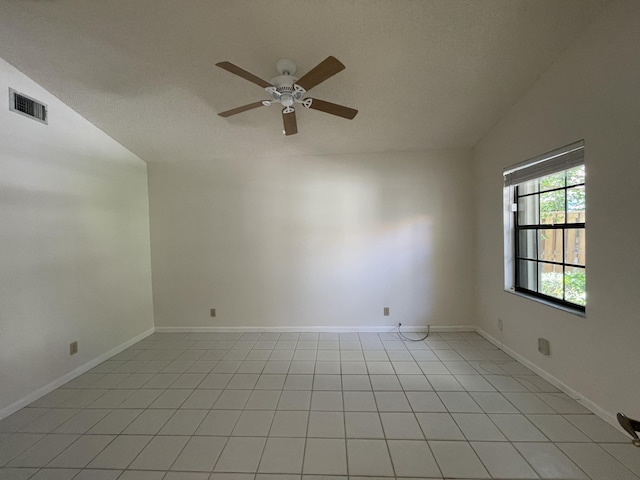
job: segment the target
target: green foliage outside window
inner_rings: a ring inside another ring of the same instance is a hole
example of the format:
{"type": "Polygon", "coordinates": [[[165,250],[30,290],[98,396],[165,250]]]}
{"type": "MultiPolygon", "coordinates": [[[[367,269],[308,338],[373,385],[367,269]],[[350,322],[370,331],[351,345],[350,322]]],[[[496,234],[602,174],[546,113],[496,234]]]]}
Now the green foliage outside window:
{"type": "MultiPolygon", "coordinates": [[[[571,212],[584,213],[585,207],[585,193],[584,186],[570,188],[573,185],[585,183],[585,171],[583,165],[566,171],[544,177],[539,180],[540,202],[540,221],[544,224],[566,223],[565,215],[571,212]],[[565,181],[568,188],[549,192],[545,191],[557,188],[561,188],[565,186],[565,181]],[[565,191],[567,198],[565,211],[565,191]]],[[[563,279],[565,288],[564,296],[565,300],[582,306],[586,306],[586,274],[584,269],[573,271],[566,270],[564,275],[559,272],[542,272],[540,290],[554,297],[563,298],[563,279]]],[[[541,237],[546,239],[545,233],[541,237]]]]}

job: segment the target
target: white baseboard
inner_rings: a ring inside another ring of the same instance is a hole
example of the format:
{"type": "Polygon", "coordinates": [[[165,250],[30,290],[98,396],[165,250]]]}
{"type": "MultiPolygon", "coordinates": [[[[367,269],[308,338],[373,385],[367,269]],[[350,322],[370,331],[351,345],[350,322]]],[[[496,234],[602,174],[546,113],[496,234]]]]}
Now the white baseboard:
{"type": "MultiPolygon", "coordinates": [[[[332,333],[378,333],[393,332],[397,331],[397,327],[393,326],[276,326],[272,327],[258,326],[244,326],[240,327],[220,326],[193,326],[191,327],[156,327],[154,332],[161,333],[220,333],[243,332],[290,332],[305,333],[309,332],[332,333]]],[[[450,332],[471,332],[476,331],[476,327],[472,326],[436,326],[429,326],[431,332],[437,333],[450,332]]],[[[426,326],[402,326],[402,332],[426,332],[428,327],[426,326]]]]}
{"type": "Polygon", "coordinates": [[[474,329],[477,333],[531,370],[589,410],[620,431],[623,431],[617,422],[616,415],[604,409],[591,400],[569,386],[517,352],[506,346],[483,330],[477,327],[474,329]]]}
{"type": "Polygon", "coordinates": [[[154,333],[154,328],[152,328],[134,337],[93,359],[76,368],[46,385],[36,390],[17,401],[4,408],[0,409],[0,420],[10,415],[77,377],[112,357],[128,348],[134,344],[154,333]]]}

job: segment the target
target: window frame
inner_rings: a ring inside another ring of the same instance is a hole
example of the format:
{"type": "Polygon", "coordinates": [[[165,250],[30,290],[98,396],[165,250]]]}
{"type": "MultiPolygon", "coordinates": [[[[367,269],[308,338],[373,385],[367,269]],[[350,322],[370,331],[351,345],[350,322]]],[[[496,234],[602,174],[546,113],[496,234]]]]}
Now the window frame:
{"type": "Polygon", "coordinates": [[[504,274],[506,291],[581,316],[586,316],[586,305],[582,305],[566,300],[566,290],[565,273],[567,268],[575,267],[587,270],[586,259],[584,265],[566,261],[566,242],[568,230],[579,230],[586,239],[586,207],[584,221],[568,223],[568,189],[579,187],[586,188],[586,177],[584,182],[568,185],[566,179],[562,187],[553,188],[520,194],[519,189],[524,182],[543,178],[548,175],[565,171],[580,165],[586,165],[584,158],[584,142],[580,141],[507,168],[504,171],[504,188],[503,193],[504,213],[504,274]],[[540,194],[564,190],[564,218],[562,223],[546,224],[541,221],[540,194]],[[539,230],[562,230],[562,261],[540,259],[539,250],[539,230]],[[559,265],[562,269],[562,299],[540,292],[540,264],[559,265]],[[519,216],[519,199],[538,195],[536,223],[519,224],[519,216]],[[521,260],[534,262],[535,267],[535,291],[519,285],[521,260]],[[522,231],[535,231],[535,258],[531,258],[525,254],[521,254],[519,236],[522,231]]]}

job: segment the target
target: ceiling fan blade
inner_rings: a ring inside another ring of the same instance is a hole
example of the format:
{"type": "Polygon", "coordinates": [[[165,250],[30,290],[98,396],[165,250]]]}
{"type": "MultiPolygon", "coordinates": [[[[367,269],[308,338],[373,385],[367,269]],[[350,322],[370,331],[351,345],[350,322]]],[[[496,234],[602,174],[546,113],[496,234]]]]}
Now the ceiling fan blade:
{"type": "Polygon", "coordinates": [[[295,110],[291,109],[290,113],[285,113],[286,107],[282,112],[284,128],[284,132],[286,136],[292,135],[298,133],[297,127],[297,123],[296,119],[295,110]]]}
{"type": "Polygon", "coordinates": [[[296,83],[308,91],[312,88],[326,80],[346,68],[342,63],[333,56],[330,56],[315,67],[300,78],[296,83]]]}
{"type": "Polygon", "coordinates": [[[227,71],[243,78],[253,83],[258,85],[263,88],[272,86],[271,84],[257,76],[229,62],[225,61],[226,62],[220,62],[215,65],[227,71]]]}
{"type": "Polygon", "coordinates": [[[220,113],[217,115],[224,117],[228,117],[249,110],[254,109],[265,105],[261,101],[256,102],[239,107],[226,111],[220,113]]]}
{"type": "Polygon", "coordinates": [[[345,118],[348,119],[352,119],[358,114],[358,110],[352,108],[337,104],[313,98],[311,104],[309,108],[345,118]]]}

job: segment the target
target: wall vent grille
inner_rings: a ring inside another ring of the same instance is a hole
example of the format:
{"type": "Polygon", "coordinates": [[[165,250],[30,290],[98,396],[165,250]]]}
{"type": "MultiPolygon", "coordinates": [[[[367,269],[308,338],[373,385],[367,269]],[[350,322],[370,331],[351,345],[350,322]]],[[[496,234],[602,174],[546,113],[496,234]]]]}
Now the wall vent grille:
{"type": "Polygon", "coordinates": [[[9,88],[9,93],[10,97],[9,102],[10,110],[46,124],[48,123],[48,110],[46,105],[13,89],[9,88]]]}

